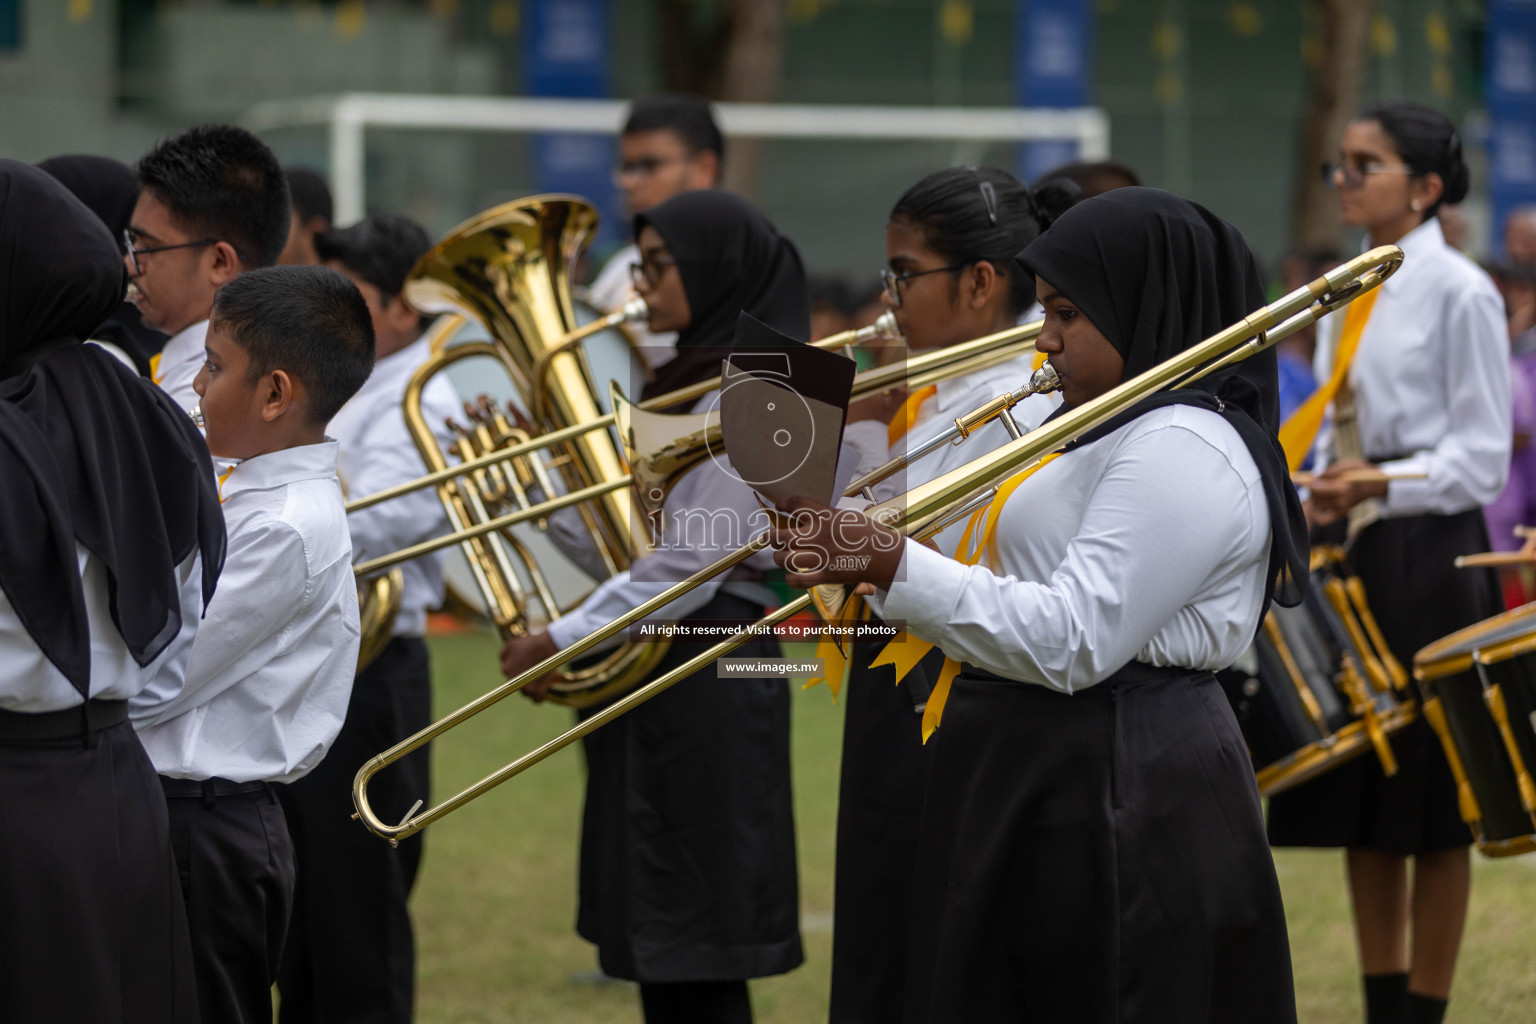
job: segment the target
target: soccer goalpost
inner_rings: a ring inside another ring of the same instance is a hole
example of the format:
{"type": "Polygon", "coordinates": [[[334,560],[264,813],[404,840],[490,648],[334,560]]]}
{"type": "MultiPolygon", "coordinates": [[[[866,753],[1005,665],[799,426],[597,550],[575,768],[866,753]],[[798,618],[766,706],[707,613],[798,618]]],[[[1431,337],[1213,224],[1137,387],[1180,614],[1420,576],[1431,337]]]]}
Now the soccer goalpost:
{"type": "MultiPolygon", "coordinates": [[[[250,109],[242,123],[257,132],[316,127],[325,130],[336,223],[355,222],[366,213],[365,176],[366,133],[371,128],[489,133],[564,133],[614,135],[622,123],[627,101],[609,100],[358,93],[265,102],[250,109]]],[[[717,103],[716,112],[726,137],[844,141],[1073,142],[1080,160],[1102,160],[1109,156],[1109,118],[1100,108],[1028,109],[1005,107],[940,107],[717,103]]]]}

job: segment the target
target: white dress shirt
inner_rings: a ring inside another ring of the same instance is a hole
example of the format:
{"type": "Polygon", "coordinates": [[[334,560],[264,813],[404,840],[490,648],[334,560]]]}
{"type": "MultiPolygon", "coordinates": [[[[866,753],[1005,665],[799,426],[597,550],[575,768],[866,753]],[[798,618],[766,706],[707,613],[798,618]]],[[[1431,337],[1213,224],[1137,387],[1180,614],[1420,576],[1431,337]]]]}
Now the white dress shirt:
{"type": "MultiPolygon", "coordinates": [[[[1430,219],[1398,242],[1406,257],[1399,271],[1384,283],[1361,336],[1350,371],[1363,454],[1369,459],[1406,455],[1381,464],[1388,473],[1404,471],[1428,474],[1425,478],[1393,480],[1382,504],[1384,518],[1427,513],[1454,514],[1493,502],[1506,483],[1512,449],[1512,408],[1508,337],[1501,298],[1491,279],[1475,263],[1446,244],[1438,219],[1430,219]]],[[[1345,314],[1341,310],[1321,323],[1315,365],[1319,381],[1329,379],[1345,314]]],[[[1332,450],[1331,430],[1325,428],[1318,440],[1320,465],[1326,465],[1332,450]]]]}
{"type": "Polygon", "coordinates": [[[205,319],[186,328],[170,337],[155,363],[153,377],[154,382],[173,399],[180,409],[189,410],[200,401],[193,387],[194,380],[206,360],[205,345],[209,321],[205,319]]]}
{"type": "Polygon", "coordinates": [[[320,761],[341,727],[351,690],[360,636],[349,536],[336,470],[338,444],[330,439],[237,462],[222,480],[221,493],[228,534],[227,556],[217,589],[194,642],[183,686],[177,692],[160,688],[158,679],[132,700],[129,715],[158,773],[175,778],[292,781],[303,776],[320,761]]]}
{"type": "MultiPolygon", "coordinates": [[[[431,356],[428,341],[425,337],[377,361],[369,379],[328,424],[328,431],[341,445],[337,472],[348,498],[361,497],[420,477],[428,471],[403,419],[403,396],[412,374],[431,356]]],[[[354,563],[377,557],[448,531],[448,522],[435,488],[425,489],[348,514],[354,563]]],[[[441,605],[444,595],[441,554],[432,554],[400,565],[404,584],[393,633],[407,638],[424,635],[427,610],[441,605]]],[[[422,412],[444,451],[453,440],[444,426],[445,417],[464,418],[455,390],[444,375],[434,376],[422,394],[422,412]]]]}
{"type": "Polygon", "coordinates": [[[1100,682],[1132,659],[1154,665],[1214,669],[1231,665],[1251,644],[1264,594],[1270,546],[1269,517],[1258,469],[1238,433],[1217,413],[1187,406],[1169,406],[1149,412],[1111,434],[1049,462],[1021,484],[1004,507],[996,533],[997,564],[968,566],[908,540],[894,584],[869,600],[882,617],[941,647],[947,655],[1001,676],[1072,692],[1100,682]]]}
{"type": "MultiPolygon", "coordinates": [[[[180,632],[150,664],[141,667],[128,649],[112,619],[105,570],[100,560],[76,543],[89,630],[90,656],[89,694],[94,699],[125,700],[134,697],[153,682],[157,691],[172,694],[179,692],[202,612],[202,574],[200,554],[195,550],[178,568],[182,625],[180,632]]],[[[26,630],[8,598],[0,590],[0,710],[40,714],[79,706],[85,699],[43,653],[26,630]]]]}
{"type": "MultiPolygon", "coordinates": [[[[631,244],[619,250],[605,265],[587,289],[587,300],[605,314],[619,310],[628,299],[636,294],[632,285],[629,267],[641,259],[637,245],[631,244]]],[[[626,330],[633,336],[641,358],[650,370],[673,358],[677,337],[675,332],[651,333],[643,323],[626,324],[626,330]]]]}
{"type": "MultiPolygon", "coordinates": [[[[844,441],[858,452],[857,474],[863,474],[915,448],[953,427],[956,419],[995,398],[1028,383],[1033,373],[1033,352],[998,366],[939,381],[935,393],[920,405],[906,435],[890,445],[888,424],[875,420],[856,421],[845,428],[844,441]]],[[[886,500],[992,451],[1011,439],[1000,421],[992,421],[959,444],[947,446],[910,465],[873,489],[877,500],[886,500]]],[[[1022,432],[1027,432],[1040,424],[1060,402],[1059,394],[1031,396],[1014,408],[1013,415],[1022,432]]],[[[953,554],[965,529],[963,520],[945,529],[935,539],[943,553],[953,554]]],[[[870,503],[861,497],[846,498],[842,506],[861,509],[870,503]]]]}

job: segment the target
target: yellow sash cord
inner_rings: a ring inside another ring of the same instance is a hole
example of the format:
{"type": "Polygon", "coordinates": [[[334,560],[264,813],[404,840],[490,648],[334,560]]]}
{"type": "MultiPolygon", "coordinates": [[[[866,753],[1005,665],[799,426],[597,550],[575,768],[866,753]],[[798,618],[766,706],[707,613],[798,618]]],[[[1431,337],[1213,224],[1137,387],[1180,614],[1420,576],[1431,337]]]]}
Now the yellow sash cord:
{"type": "Polygon", "coordinates": [[[1036,351],[1032,361],[1032,370],[1039,370],[1048,359],[1048,353],[1041,351],[1036,351]]]}
{"type": "Polygon", "coordinates": [[[159,374],[159,367],[163,353],[156,353],[149,358],[150,375],[153,382],[157,385],[161,384],[162,380],[159,374]]]}
{"type": "MultiPolygon", "coordinates": [[[[970,518],[957,551],[958,560],[967,565],[977,565],[985,552],[995,562],[995,533],[1001,512],[1012,493],[1029,477],[1061,453],[1053,453],[1004,482],[990,504],[977,510],[970,518]],[[978,525],[982,527],[980,539],[976,538],[978,525]]],[[[891,665],[895,670],[898,684],[935,645],[902,632],[886,645],[872,663],[872,667],[891,665]]],[[[947,658],[926,704],[922,725],[922,736],[924,744],[939,726],[952,682],[961,665],[953,658],[947,658]]]]}
{"type": "MultiPolygon", "coordinates": [[[[803,686],[807,689],[822,681],[826,682],[835,703],[848,672],[848,658],[854,634],[843,630],[868,619],[868,608],[862,598],[850,594],[837,614],[833,616],[822,615],[830,626],[837,627],[836,632],[820,637],[814,656],[822,662],[822,674],[809,677],[803,686]]],[[[818,599],[817,608],[825,614],[825,610],[818,599]]]]}
{"type": "Polygon", "coordinates": [[[1300,469],[1310,451],[1323,422],[1327,409],[1346,380],[1362,334],[1381,289],[1376,288],[1350,303],[1347,308],[1331,375],[1328,381],[1307,399],[1280,428],[1279,436],[1291,471],[1300,469]]]}
{"type": "Polygon", "coordinates": [[[918,410],[925,401],[936,393],[938,385],[929,385],[910,394],[899,411],[888,425],[888,443],[892,446],[909,432],[914,422],[918,410]]]}

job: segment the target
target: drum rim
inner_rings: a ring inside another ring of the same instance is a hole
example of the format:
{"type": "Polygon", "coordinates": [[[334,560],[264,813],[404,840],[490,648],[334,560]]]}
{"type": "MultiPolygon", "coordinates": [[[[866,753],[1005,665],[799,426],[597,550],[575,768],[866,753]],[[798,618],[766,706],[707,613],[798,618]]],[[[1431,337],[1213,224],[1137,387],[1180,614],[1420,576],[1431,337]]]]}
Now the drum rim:
{"type": "Polygon", "coordinates": [[[1536,650],[1536,602],[1531,602],[1480,621],[1439,639],[1422,648],[1414,656],[1414,677],[1421,681],[1431,681],[1469,671],[1475,662],[1490,664],[1508,659],[1530,650],[1536,650]],[[1531,628],[1525,633],[1500,638],[1483,649],[1477,644],[1486,637],[1522,620],[1528,620],[1531,628]]]}

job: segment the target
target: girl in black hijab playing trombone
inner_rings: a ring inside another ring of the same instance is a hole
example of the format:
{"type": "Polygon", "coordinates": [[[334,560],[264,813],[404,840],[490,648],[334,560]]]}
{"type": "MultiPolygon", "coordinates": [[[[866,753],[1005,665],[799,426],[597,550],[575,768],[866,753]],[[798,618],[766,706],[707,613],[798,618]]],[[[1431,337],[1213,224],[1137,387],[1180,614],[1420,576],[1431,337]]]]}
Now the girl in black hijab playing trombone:
{"type": "MultiPolygon", "coordinates": [[[[786,503],[800,521],[773,537],[791,584],[870,583],[882,615],[963,664],[942,706],[920,840],[905,1017],[908,1024],[1003,1020],[1287,1024],[1296,1020],[1284,916],[1250,761],[1230,708],[1212,673],[1244,653],[1271,599],[1295,604],[1307,577],[1304,523],[1278,442],[1275,356],[1265,352],[1180,390],[1151,395],[1002,487],[957,561],[913,541],[896,544],[872,520],[851,526],[804,498],[786,503]],[[867,555],[863,571],[796,574],[818,557],[867,555]]],[[[1200,207],[1159,190],[1127,187],[1069,209],[1018,257],[1046,312],[1038,346],[1061,378],[1064,409],[1076,408],[1203,340],[1265,303],[1255,261],[1237,230],[1200,207]]]]}

